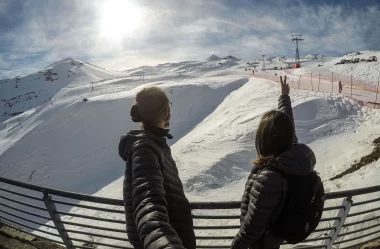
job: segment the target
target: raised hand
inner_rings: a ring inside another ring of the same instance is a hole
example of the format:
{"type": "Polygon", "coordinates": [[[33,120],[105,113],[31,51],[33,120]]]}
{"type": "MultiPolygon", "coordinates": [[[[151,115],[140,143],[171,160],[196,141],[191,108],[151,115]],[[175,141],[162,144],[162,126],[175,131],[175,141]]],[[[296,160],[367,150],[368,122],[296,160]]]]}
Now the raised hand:
{"type": "Polygon", "coordinates": [[[284,95],[289,95],[290,89],[289,85],[286,82],[287,78],[285,75],[284,79],[284,81],[281,75],[280,77],[281,87],[281,94],[284,95]]]}

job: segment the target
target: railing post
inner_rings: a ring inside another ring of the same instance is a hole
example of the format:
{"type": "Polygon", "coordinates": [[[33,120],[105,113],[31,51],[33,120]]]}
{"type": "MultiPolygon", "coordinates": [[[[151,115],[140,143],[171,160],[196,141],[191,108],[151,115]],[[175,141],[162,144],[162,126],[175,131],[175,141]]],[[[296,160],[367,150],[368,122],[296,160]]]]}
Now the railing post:
{"type": "Polygon", "coordinates": [[[46,192],[44,192],[44,195],[43,200],[51,218],[61,238],[67,249],[74,249],[73,243],[72,242],[69,238],[68,234],[65,229],[64,225],[61,222],[60,216],[56,212],[57,210],[55,205],[52,199],[51,195],[50,195],[46,192]]]}
{"type": "Polygon", "coordinates": [[[327,249],[331,249],[340,232],[340,231],[344,224],[351,207],[352,203],[352,197],[348,197],[343,200],[342,204],[344,207],[340,209],[338,213],[338,217],[339,219],[334,222],[333,227],[335,229],[330,230],[330,231],[329,235],[330,239],[326,239],[324,243],[327,247],[327,249]]]}

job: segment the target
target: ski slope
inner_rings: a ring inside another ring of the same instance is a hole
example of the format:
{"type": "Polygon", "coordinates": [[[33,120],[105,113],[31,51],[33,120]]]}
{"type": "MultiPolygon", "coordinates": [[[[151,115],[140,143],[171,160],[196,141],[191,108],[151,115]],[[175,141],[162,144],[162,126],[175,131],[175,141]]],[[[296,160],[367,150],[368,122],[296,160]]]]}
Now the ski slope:
{"type": "MultiPolygon", "coordinates": [[[[54,96],[65,87],[75,87],[82,86],[81,92],[87,92],[91,81],[96,81],[107,78],[114,77],[120,73],[112,73],[87,63],[70,58],[67,58],[63,60],[50,65],[36,73],[22,77],[20,76],[13,79],[6,79],[0,80],[0,90],[1,94],[0,99],[0,122],[10,118],[27,110],[34,108],[52,100],[53,101],[57,100],[54,96]]],[[[77,91],[77,95],[81,94],[77,91]]]]}
{"type": "MultiPolygon", "coordinates": [[[[262,114],[277,107],[277,99],[280,93],[280,86],[273,81],[251,77],[253,73],[246,68],[261,70],[260,60],[246,60],[231,56],[221,57],[213,55],[203,61],[192,61],[160,64],[156,66],[145,66],[121,72],[108,71],[70,58],[56,63],[38,73],[16,79],[0,81],[1,97],[9,102],[12,98],[17,97],[12,106],[1,106],[6,113],[21,113],[17,115],[3,115],[0,124],[0,176],[53,188],[112,198],[122,198],[122,183],[125,165],[118,155],[117,148],[120,135],[139,126],[130,120],[129,111],[136,93],[144,86],[157,86],[163,88],[172,103],[171,133],[175,138],[169,141],[189,201],[233,201],[240,200],[246,179],[252,167],[251,162],[256,156],[254,144],[256,130],[262,114]],[[41,92],[37,98],[25,99],[18,97],[31,91],[41,92]],[[56,71],[58,79],[46,82],[46,75],[56,71]],[[18,88],[14,87],[18,80],[18,88]]],[[[376,161],[354,172],[334,181],[328,180],[347,169],[373,150],[373,139],[380,137],[380,111],[366,108],[338,94],[329,94],[298,90],[291,90],[297,134],[300,142],[308,144],[315,152],[317,160],[316,168],[325,182],[326,192],[376,185],[380,176],[380,162],[376,161]]],[[[299,74],[320,70],[338,70],[340,65],[333,65],[342,58],[324,57],[324,66],[318,67],[322,58],[318,55],[307,55],[302,59],[305,66],[299,70],[299,74]]],[[[370,79],[376,78],[380,64],[372,63],[357,64],[359,76],[370,79]],[[361,75],[359,71],[367,72],[361,75]]],[[[282,57],[269,57],[266,62],[266,67],[284,67],[294,63],[294,59],[282,57]]],[[[87,215],[103,217],[101,212],[86,211],[87,215]]],[[[80,218],[66,216],[62,219],[81,222],[80,218]]],[[[68,211],[79,214],[84,211],[74,208],[68,211]]],[[[113,242],[99,238],[99,242],[113,242]]],[[[343,70],[339,73],[350,73],[343,70]]]]}

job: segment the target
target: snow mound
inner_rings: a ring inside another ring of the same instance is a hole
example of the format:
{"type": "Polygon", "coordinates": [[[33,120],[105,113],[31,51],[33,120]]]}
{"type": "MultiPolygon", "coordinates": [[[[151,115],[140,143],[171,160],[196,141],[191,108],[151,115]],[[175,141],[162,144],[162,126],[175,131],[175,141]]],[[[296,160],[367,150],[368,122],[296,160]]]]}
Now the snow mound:
{"type": "Polygon", "coordinates": [[[317,59],[318,58],[316,54],[308,54],[302,58],[309,59],[317,59]]]}
{"type": "Polygon", "coordinates": [[[372,83],[372,85],[377,85],[377,81],[379,81],[380,79],[380,62],[360,62],[362,63],[352,64],[335,65],[330,69],[333,71],[337,73],[349,77],[351,74],[354,78],[363,80],[369,83],[372,83]]]}
{"type": "MultiPolygon", "coordinates": [[[[232,185],[246,178],[252,167],[250,161],[256,157],[256,152],[254,147],[255,133],[262,114],[277,107],[278,89],[266,80],[255,79],[229,95],[219,107],[194,129],[191,133],[184,137],[173,146],[173,153],[179,166],[185,189],[192,198],[212,196],[216,194],[215,189],[219,189],[217,193],[223,193],[225,199],[229,195],[224,192],[232,185]],[[197,154],[202,151],[202,158],[197,154]]],[[[355,120],[359,118],[361,111],[361,107],[353,101],[339,97],[332,97],[326,98],[317,94],[310,94],[305,99],[305,95],[292,96],[294,103],[294,112],[298,137],[301,143],[313,144],[333,136],[339,136],[350,131],[353,132],[357,125],[355,120]]],[[[317,166],[326,175],[330,174],[329,170],[325,169],[318,164],[317,166]]],[[[235,196],[233,191],[231,198],[235,196]]],[[[243,184],[239,189],[243,189],[243,184]]]]}

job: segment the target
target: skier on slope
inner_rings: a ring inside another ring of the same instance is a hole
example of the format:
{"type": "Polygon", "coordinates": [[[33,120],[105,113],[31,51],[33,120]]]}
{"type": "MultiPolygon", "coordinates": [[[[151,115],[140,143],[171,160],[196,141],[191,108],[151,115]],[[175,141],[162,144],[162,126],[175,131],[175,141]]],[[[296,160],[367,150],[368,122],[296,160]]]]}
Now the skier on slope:
{"type": "Polygon", "coordinates": [[[136,102],[132,107],[130,114],[133,121],[142,123],[142,130],[133,130],[122,136],[119,145],[119,154],[126,163],[123,194],[124,198],[127,227],[127,234],[130,242],[135,249],[196,249],[196,243],[190,206],[183,189],[176,165],[172,157],[170,148],[166,142],[166,138],[171,139],[168,128],[170,119],[170,103],[166,95],[160,88],[153,87],[143,89],[137,93],[136,102]]]}
{"type": "Polygon", "coordinates": [[[343,86],[340,80],[339,83],[339,93],[343,92],[342,91],[343,86]]]}

